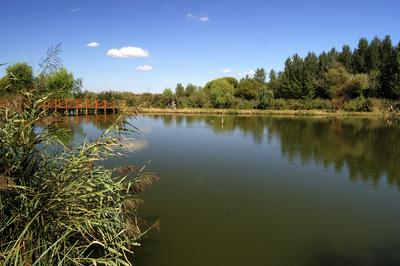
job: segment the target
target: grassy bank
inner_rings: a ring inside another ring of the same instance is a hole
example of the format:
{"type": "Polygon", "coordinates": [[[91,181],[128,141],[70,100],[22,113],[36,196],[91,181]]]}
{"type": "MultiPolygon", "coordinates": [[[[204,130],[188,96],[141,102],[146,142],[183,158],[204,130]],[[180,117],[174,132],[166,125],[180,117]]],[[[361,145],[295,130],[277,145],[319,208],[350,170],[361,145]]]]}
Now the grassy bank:
{"type": "MultiPolygon", "coordinates": [[[[157,114],[221,114],[244,115],[277,115],[300,116],[348,116],[371,117],[380,117],[391,116],[392,114],[385,112],[381,111],[365,112],[349,112],[343,111],[321,110],[265,110],[243,109],[211,109],[189,108],[176,109],[168,108],[142,108],[140,113],[157,114]]],[[[398,118],[400,115],[398,112],[396,115],[398,118]]]]}

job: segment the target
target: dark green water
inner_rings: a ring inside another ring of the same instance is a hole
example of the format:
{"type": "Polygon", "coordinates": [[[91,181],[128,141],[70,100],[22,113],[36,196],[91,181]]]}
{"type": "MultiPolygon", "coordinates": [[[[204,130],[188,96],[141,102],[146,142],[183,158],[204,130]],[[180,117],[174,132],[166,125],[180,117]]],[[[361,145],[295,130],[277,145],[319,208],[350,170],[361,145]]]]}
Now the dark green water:
{"type": "MultiPolygon", "coordinates": [[[[112,161],[111,166],[130,164],[142,165],[151,160],[148,170],[155,171],[163,180],[144,193],[146,204],[141,214],[150,221],[160,218],[162,231],[149,234],[137,252],[135,260],[137,266],[271,265],[400,265],[400,122],[395,120],[371,119],[297,118],[217,116],[141,116],[132,122],[142,130],[135,145],[129,145],[130,150],[125,157],[112,161]]],[[[78,135],[94,136],[111,121],[95,119],[75,121],[72,125],[78,135]]]]}

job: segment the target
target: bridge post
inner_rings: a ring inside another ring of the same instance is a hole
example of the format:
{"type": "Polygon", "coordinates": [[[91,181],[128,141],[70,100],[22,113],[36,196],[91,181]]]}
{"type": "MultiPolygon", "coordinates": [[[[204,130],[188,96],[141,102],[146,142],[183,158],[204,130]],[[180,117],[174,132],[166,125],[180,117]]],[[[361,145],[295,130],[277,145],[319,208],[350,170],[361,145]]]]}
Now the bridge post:
{"type": "Polygon", "coordinates": [[[69,100],[65,99],[65,115],[68,116],[68,101],[69,100]]]}

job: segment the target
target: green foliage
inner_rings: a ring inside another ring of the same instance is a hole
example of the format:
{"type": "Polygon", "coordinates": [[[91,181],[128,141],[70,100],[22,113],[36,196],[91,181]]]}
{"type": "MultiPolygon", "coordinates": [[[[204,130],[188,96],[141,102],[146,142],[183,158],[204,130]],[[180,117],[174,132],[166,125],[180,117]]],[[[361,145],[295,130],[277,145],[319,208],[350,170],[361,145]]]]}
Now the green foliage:
{"type": "Polygon", "coordinates": [[[275,70],[272,69],[269,74],[269,81],[272,82],[277,79],[278,76],[275,70]]]}
{"type": "Polygon", "coordinates": [[[353,55],[350,46],[346,45],[344,45],[341,52],[338,56],[338,62],[342,64],[349,73],[351,73],[353,69],[352,67],[353,57],[353,55]]]}
{"type": "Polygon", "coordinates": [[[267,76],[266,72],[264,68],[257,68],[254,75],[253,79],[261,83],[264,83],[266,80],[266,76],[267,76]]]}
{"type": "Polygon", "coordinates": [[[366,64],[368,73],[372,72],[373,71],[378,71],[382,64],[381,52],[382,46],[382,42],[379,38],[375,37],[371,42],[367,50],[366,57],[366,64]]]}
{"type": "Polygon", "coordinates": [[[127,259],[143,234],[139,228],[140,220],[137,216],[137,210],[142,201],[137,196],[146,186],[157,180],[155,176],[130,167],[119,170],[109,170],[100,165],[102,161],[116,154],[122,134],[126,132],[124,118],[120,117],[115,123],[92,142],[86,141],[80,146],[70,148],[60,145],[65,131],[58,129],[49,117],[39,107],[47,98],[38,98],[34,95],[25,93],[29,97],[25,99],[25,109],[21,112],[12,112],[9,116],[0,118],[0,232],[2,236],[0,240],[0,265],[130,265],[127,259]]]}
{"type": "Polygon", "coordinates": [[[7,90],[9,86],[9,83],[7,79],[5,78],[7,77],[2,77],[4,78],[0,78],[0,97],[1,95],[5,95],[7,94],[7,90]]]}
{"type": "Polygon", "coordinates": [[[303,73],[304,78],[303,82],[302,97],[304,99],[310,99],[315,97],[316,93],[316,89],[318,77],[318,71],[319,67],[318,62],[318,57],[313,53],[308,53],[304,60],[303,73]]]}
{"type": "Polygon", "coordinates": [[[318,59],[315,54],[309,53],[305,59],[303,59],[299,56],[297,54],[290,58],[286,60],[285,65],[285,69],[280,78],[279,86],[273,90],[278,97],[286,98],[297,99],[304,99],[313,98],[315,94],[318,69],[319,68],[318,59]]]}
{"type": "Polygon", "coordinates": [[[181,83],[178,83],[175,90],[175,93],[177,97],[181,97],[185,96],[185,89],[181,83]]]}
{"type": "Polygon", "coordinates": [[[67,97],[71,95],[73,90],[74,90],[76,84],[72,73],[69,72],[64,68],[52,73],[44,78],[43,79],[45,88],[48,93],[53,93],[55,98],[56,97],[67,97]]]}
{"type": "Polygon", "coordinates": [[[363,95],[366,97],[378,97],[379,89],[379,85],[380,71],[378,70],[374,70],[369,73],[368,78],[369,82],[368,83],[368,88],[365,89],[363,95]]]}
{"type": "Polygon", "coordinates": [[[198,88],[194,85],[189,83],[186,87],[185,90],[185,96],[188,97],[192,95],[197,89],[198,88]]]}
{"type": "Polygon", "coordinates": [[[257,108],[260,109],[267,109],[271,107],[274,97],[273,91],[268,89],[266,86],[264,86],[259,95],[257,108]]]}
{"type": "Polygon", "coordinates": [[[351,99],[356,98],[361,96],[365,96],[365,91],[368,89],[369,85],[369,78],[367,74],[357,74],[353,76],[344,84],[339,93],[341,95],[348,99],[351,99]]]}
{"type": "Polygon", "coordinates": [[[25,63],[17,63],[6,68],[6,76],[2,78],[1,87],[5,91],[2,93],[17,93],[24,90],[27,91],[31,91],[33,88],[33,82],[34,80],[32,67],[25,63]]]}
{"type": "Polygon", "coordinates": [[[205,108],[210,106],[209,98],[208,97],[206,93],[202,90],[197,90],[188,97],[188,107],[197,108],[205,108]]]}
{"type": "Polygon", "coordinates": [[[363,38],[362,37],[359,41],[357,49],[355,49],[353,57],[353,69],[355,73],[366,73],[367,71],[367,56],[369,44],[367,39],[363,38]]]}
{"type": "Polygon", "coordinates": [[[380,73],[379,82],[380,86],[378,94],[380,97],[392,99],[398,99],[400,96],[400,89],[398,83],[399,79],[398,78],[399,73],[400,63],[398,59],[398,52],[394,48],[390,36],[386,36],[382,42],[382,47],[381,51],[382,59],[382,65],[380,73]]]}
{"type": "Polygon", "coordinates": [[[233,105],[230,107],[236,109],[241,109],[245,110],[254,109],[257,107],[258,103],[256,100],[247,100],[239,98],[236,98],[233,105]]]}
{"type": "MultiPolygon", "coordinates": [[[[35,79],[41,84],[34,88],[40,91],[45,91],[66,88],[63,95],[74,96],[78,98],[122,99],[127,101],[129,106],[155,107],[169,107],[174,100],[178,108],[195,107],[208,107],[225,108],[230,107],[247,108],[272,108],[274,104],[281,108],[277,99],[281,98],[300,101],[281,101],[286,105],[295,108],[310,108],[300,100],[309,101],[320,98],[331,100],[336,108],[341,108],[346,100],[361,97],[375,97],[395,100],[400,98],[400,46],[393,46],[389,35],[382,40],[376,37],[370,42],[366,39],[360,39],[357,47],[353,52],[348,45],[344,45],[339,53],[334,47],[330,51],[317,54],[310,52],[303,58],[296,54],[286,60],[283,71],[278,72],[271,70],[269,74],[269,79],[266,84],[266,70],[258,67],[253,78],[246,77],[240,81],[233,77],[225,77],[209,81],[203,88],[190,84],[184,88],[182,84],[177,84],[174,95],[170,90],[160,94],[137,94],[126,92],[108,92],[95,94],[87,92],[81,92],[82,84],[79,80],[73,80],[72,75],[65,70],[56,73],[50,68],[46,68],[49,76],[50,82],[40,77],[35,79]],[[273,96],[274,103],[270,102],[273,96]],[[263,91],[268,91],[264,95],[263,91]]],[[[0,82],[0,87],[8,87],[8,80],[5,76],[0,82]]],[[[49,51],[50,55],[57,51],[57,47],[49,51]]],[[[53,65],[58,65],[56,60],[53,65]]]]}
{"type": "Polygon", "coordinates": [[[282,76],[282,85],[280,89],[281,92],[280,95],[283,98],[290,98],[297,99],[302,98],[303,84],[302,85],[303,79],[303,59],[296,54],[292,57],[287,59],[285,63],[285,70],[282,76]]]}
{"type": "Polygon", "coordinates": [[[171,105],[174,100],[175,102],[175,97],[171,89],[168,88],[164,90],[162,94],[162,105],[163,103],[164,107],[166,107],[171,105]]]}
{"type": "Polygon", "coordinates": [[[282,110],[330,110],[334,109],[330,101],[325,99],[315,98],[317,99],[305,99],[307,100],[301,99],[275,99],[271,100],[270,104],[271,105],[265,109],[282,110]]]}
{"type": "Polygon", "coordinates": [[[82,79],[74,79],[73,75],[64,68],[58,69],[52,69],[53,71],[46,66],[46,73],[42,73],[35,77],[33,75],[32,67],[25,63],[18,63],[8,67],[6,70],[6,75],[0,79],[0,95],[10,94],[14,95],[22,91],[27,91],[31,93],[47,94],[51,93],[53,97],[66,97],[77,96],[81,94],[82,84],[82,79]]]}
{"type": "Polygon", "coordinates": [[[213,81],[209,88],[209,93],[210,101],[213,107],[218,108],[228,108],[232,106],[235,100],[234,93],[235,88],[234,87],[227,79],[219,79],[213,81]]]}
{"type": "Polygon", "coordinates": [[[345,103],[344,108],[345,111],[349,111],[366,112],[371,112],[373,109],[373,105],[371,100],[369,99],[365,99],[364,97],[360,97],[353,100],[351,100],[345,103]]]}
{"type": "Polygon", "coordinates": [[[265,85],[265,84],[255,79],[242,79],[239,83],[239,84],[234,94],[237,97],[247,100],[252,100],[257,99],[262,90],[265,85]]]}
{"type": "Polygon", "coordinates": [[[343,90],[343,86],[349,81],[351,76],[341,64],[337,63],[336,63],[334,67],[329,68],[325,74],[324,73],[324,78],[322,84],[322,85],[318,94],[326,98],[330,99],[334,97],[339,96],[341,95],[343,90]]]}
{"type": "Polygon", "coordinates": [[[234,89],[236,89],[238,85],[238,80],[236,78],[232,77],[225,77],[217,79],[216,79],[209,82],[205,85],[203,89],[206,94],[209,95],[210,95],[211,88],[215,82],[220,83],[218,82],[224,81],[228,82],[234,89]]]}

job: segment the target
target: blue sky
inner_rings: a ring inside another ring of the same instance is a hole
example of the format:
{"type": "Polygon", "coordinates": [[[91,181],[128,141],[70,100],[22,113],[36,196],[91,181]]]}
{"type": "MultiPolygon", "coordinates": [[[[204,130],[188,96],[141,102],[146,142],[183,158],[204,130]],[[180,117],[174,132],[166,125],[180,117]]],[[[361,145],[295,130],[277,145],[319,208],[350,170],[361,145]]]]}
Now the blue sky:
{"type": "MultiPolygon", "coordinates": [[[[62,43],[63,51],[61,55],[64,64],[75,76],[83,79],[85,88],[93,91],[110,90],[124,90],[136,92],[160,92],[167,87],[175,88],[176,83],[203,85],[211,79],[228,75],[237,77],[258,67],[281,70],[285,59],[296,52],[303,56],[309,51],[319,52],[334,47],[341,48],[342,44],[356,45],[360,37],[372,38],[376,36],[383,37],[390,34],[394,43],[398,43],[400,36],[400,0],[330,1],[303,1],[219,0],[176,0],[166,1],[144,0],[83,0],[79,1],[49,0],[0,0],[1,35],[0,48],[0,62],[17,62],[24,61],[36,67],[40,59],[51,44],[62,43]],[[91,42],[99,43],[98,47],[86,47],[91,42]]],[[[0,70],[4,74],[4,66],[0,70]]]]}

